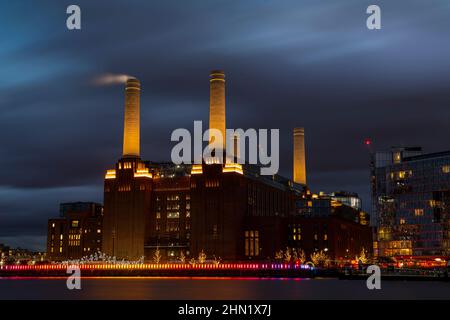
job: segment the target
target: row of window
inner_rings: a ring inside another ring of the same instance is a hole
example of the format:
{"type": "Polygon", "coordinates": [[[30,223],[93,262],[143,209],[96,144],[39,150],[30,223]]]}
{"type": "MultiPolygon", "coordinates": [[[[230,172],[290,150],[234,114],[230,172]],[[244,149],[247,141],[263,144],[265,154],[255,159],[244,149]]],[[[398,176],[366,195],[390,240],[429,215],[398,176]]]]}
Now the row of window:
{"type": "MultiPolygon", "coordinates": [[[[166,224],[166,232],[175,232],[180,231],[180,223],[177,221],[168,221],[166,224]]],[[[190,230],[191,226],[189,219],[185,223],[185,230],[190,230]]],[[[161,231],[161,224],[157,221],[155,226],[155,230],[157,231],[161,231]]]]}
{"type": "MultiPolygon", "coordinates": [[[[171,212],[167,212],[167,219],[179,219],[180,217],[180,212],[178,211],[169,211],[171,212]]],[[[156,214],[156,219],[161,219],[161,212],[157,211],[156,214]]],[[[190,212],[188,209],[186,212],[186,218],[190,218],[190,212]]]]}
{"type": "Polygon", "coordinates": [[[132,167],[132,163],[130,162],[124,162],[122,166],[122,163],[119,162],[119,169],[131,169],[132,167]]]}
{"type": "MultiPolygon", "coordinates": [[[[179,201],[181,198],[179,194],[171,194],[166,196],[166,201],[179,201]]],[[[157,202],[162,201],[162,197],[158,195],[157,197],[156,195],[156,200],[157,202]]],[[[185,200],[190,200],[190,194],[186,194],[185,196],[185,200]]]]}
{"type": "Polygon", "coordinates": [[[214,187],[218,187],[220,186],[219,181],[220,180],[214,179],[210,179],[212,180],[207,180],[205,183],[205,187],[210,188],[214,187]]]}
{"type": "MultiPolygon", "coordinates": [[[[63,248],[61,245],[59,248],[59,253],[62,253],[63,252],[63,248]]],[[[50,252],[53,253],[54,253],[54,248],[52,245],[51,248],[50,252]]]]}

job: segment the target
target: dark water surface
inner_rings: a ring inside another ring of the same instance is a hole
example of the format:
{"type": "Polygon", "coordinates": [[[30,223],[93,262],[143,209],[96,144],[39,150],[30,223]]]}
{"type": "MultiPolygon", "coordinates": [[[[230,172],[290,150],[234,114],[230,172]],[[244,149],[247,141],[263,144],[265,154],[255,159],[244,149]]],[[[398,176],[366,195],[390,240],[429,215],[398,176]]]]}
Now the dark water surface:
{"type": "Polygon", "coordinates": [[[264,300],[287,299],[450,299],[450,282],[412,281],[383,281],[381,290],[368,290],[365,281],[353,280],[323,279],[270,279],[248,278],[156,278],[135,277],[133,278],[82,278],[81,283],[82,290],[68,290],[66,286],[66,278],[0,278],[0,299],[181,299],[260,299],[264,300]]]}

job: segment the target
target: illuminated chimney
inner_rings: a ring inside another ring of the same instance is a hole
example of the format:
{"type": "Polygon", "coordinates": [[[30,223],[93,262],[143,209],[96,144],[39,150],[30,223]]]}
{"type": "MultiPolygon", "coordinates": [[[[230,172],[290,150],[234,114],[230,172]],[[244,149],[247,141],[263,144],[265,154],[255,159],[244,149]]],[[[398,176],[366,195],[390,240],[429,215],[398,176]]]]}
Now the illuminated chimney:
{"type": "Polygon", "coordinates": [[[293,179],[295,183],[306,184],[306,168],[305,151],[304,128],[294,128],[293,134],[294,136],[294,144],[293,167],[293,179]]]}
{"type": "Polygon", "coordinates": [[[140,81],[135,78],[131,78],[126,81],[125,96],[125,107],[124,124],[123,147],[123,157],[140,157],[140,81]]]}
{"type": "Polygon", "coordinates": [[[237,162],[239,162],[240,156],[241,158],[240,149],[240,136],[236,134],[233,137],[233,148],[234,156],[237,162]]]}
{"type": "MultiPolygon", "coordinates": [[[[222,133],[223,141],[223,149],[226,149],[225,143],[226,137],[226,124],[225,101],[225,75],[223,71],[219,70],[213,70],[210,75],[210,108],[209,129],[218,129],[222,133]]],[[[212,140],[212,136],[210,136],[210,141],[212,140]]]]}

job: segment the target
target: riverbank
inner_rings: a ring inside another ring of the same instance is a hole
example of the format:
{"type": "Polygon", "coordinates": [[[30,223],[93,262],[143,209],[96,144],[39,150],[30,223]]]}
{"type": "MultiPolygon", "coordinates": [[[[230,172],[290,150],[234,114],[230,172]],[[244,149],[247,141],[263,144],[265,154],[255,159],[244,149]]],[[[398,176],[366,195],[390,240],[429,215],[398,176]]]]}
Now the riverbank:
{"type": "MultiPolygon", "coordinates": [[[[185,264],[93,264],[73,265],[54,264],[50,265],[18,266],[0,266],[0,277],[66,277],[74,272],[78,268],[82,277],[199,277],[231,277],[236,278],[245,277],[268,278],[334,278],[344,280],[366,280],[370,275],[362,271],[344,269],[320,269],[305,265],[275,264],[199,264],[195,265],[185,264]]],[[[437,270],[425,270],[394,269],[381,271],[381,280],[408,281],[449,281],[448,273],[437,270]]]]}

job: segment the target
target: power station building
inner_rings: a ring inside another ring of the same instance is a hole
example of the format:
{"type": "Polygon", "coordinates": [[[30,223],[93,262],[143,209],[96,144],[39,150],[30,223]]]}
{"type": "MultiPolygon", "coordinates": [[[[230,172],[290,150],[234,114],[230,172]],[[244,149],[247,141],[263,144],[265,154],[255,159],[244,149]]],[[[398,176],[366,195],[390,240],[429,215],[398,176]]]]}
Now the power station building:
{"type": "MultiPolygon", "coordinates": [[[[292,225],[299,225],[304,218],[298,210],[298,201],[312,196],[306,185],[304,128],[294,128],[294,181],[278,176],[261,176],[257,165],[230,163],[221,164],[206,160],[202,164],[176,165],[172,163],[154,163],[140,159],[140,141],[139,122],[141,86],[139,80],[133,78],[126,81],[123,150],[122,156],[112,169],[106,171],[104,183],[104,211],[102,241],[102,252],[120,259],[134,260],[143,257],[150,262],[157,249],[165,260],[176,260],[181,254],[188,258],[197,257],[202,250],[209,258],[217,257],[225,261],[273,258],[276,251],[294,244],[289,241],[292,231],[292,225]]],[[[210,129],[217,129],[225,136],[226,125],[225,100],[225,73],[216,70],[210,73],[210,129]]],[[[354,225],[360,233],[371,235],[369,228],[352,219],[337,218],[341,223],[354,225]]],[[[356,238],[349,254],[358,253],[363,246],[370,248],[371,240],[358,243],[356,238]]],[[[322,250],[323,243],[310,250],[322,250]]]]}

